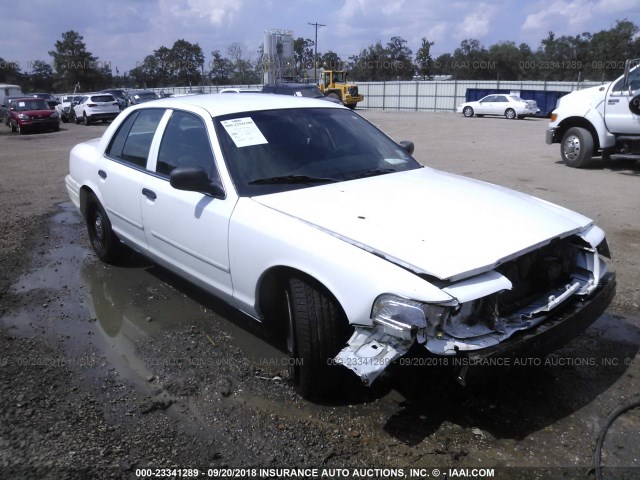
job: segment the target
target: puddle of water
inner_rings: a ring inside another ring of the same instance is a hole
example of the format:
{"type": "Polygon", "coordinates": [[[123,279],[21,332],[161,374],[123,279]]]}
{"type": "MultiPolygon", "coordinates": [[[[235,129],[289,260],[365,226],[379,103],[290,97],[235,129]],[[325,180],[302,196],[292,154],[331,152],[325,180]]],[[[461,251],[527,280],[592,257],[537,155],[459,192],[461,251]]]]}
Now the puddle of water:
{"type": "MultiPolygon", "coordinates": [[[[136,352],[136,341],[173,327],[188,329],[197,320],[212,321],[229,334],[228,340],[243,350],[255,364],[283,365],[287,358],[285,354],[253,333],[215,313],[205,306],[215,300],[140,256],[134,253],[119,266],[107,265],[96,259],[84,238],[85,224],[71,203],[61,205],[62,211],[51,218],[51,235],[54,245],[44,252],[41,247],[36,250],[39,267],[22,275],[12,287],[14,293],[25,295],[31,294],[44,299],[35,305],[28,303],[7,313],[0,321],[17,335],[30,336],[36,330],[51,338],[62,336],[67,338],[67,349],[71,355],[90,345],[106,358],[110,366],[115,367],[119,375],[139,385],[145,385],[152,373],[136,352]],[[184,293],[191,291],[199,301],[195,301],[184,293]],[[170,284],[162,279],[170,276],[170,284]]],[[[259,325],[250,325],[249,330],[259,329],[259,325]]]]}

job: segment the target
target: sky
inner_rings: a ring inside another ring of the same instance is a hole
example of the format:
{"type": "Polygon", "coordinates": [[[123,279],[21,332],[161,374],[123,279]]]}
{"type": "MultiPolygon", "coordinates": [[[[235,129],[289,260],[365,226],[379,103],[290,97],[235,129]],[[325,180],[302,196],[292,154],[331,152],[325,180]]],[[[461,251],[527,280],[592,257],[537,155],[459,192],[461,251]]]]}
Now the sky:
{"type": "Polygon", "coordinates": [[[64,0],[0,0],[0,18],[2,22],[0,41],[0,57],[6,61],[17,62],[23,72],[29,72],[35,60],[52,61],[48,53],[66,30],[75,30],[83,36],[87,49],[103,63],[111,66],[114,74],[129,70],[160,46],[171,47],[176,40],[183,39],[200,45],[209,64],[212,50],[220,50],[225,56],[229,46],[237,41],[254,61],[265,29],[293,30],[294,37],[314,38],[316,29],[308,23],[326,24],[318,29],[318,52],[334,51],[344,60],[378,41],[385,44],[394,36],[403,37],[415,55],[423,37],[435,43],[430,50],[434,58],[443,53],[452,53],[464,39],[476,38],[486,47],[502,41],[528,44],[535,50],[551,30],[557,35],[575,35],[585,32],[593,33],[613,27],[616,20],[627,19],[640,26],[640,0],[359,0],[64,0]]]}

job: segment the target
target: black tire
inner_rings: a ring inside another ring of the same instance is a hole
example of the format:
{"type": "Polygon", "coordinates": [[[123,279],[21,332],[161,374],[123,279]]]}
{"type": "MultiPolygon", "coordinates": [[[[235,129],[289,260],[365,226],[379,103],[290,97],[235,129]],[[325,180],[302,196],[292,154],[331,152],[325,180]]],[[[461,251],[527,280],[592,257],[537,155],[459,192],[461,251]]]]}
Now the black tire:
{"type": "Polygon", "coordinates": [[[90,125],[90,121],[88,117],[85,112],[84,114],[83,112],[83,122],[85,126],[89,126],[90,125]]]}
{"type": "Polygon", "coordinates": [[[358,104],[354,103],[352,104],[346,104],[346,105],[349,109],[354,110],[356,109],[356,105],[358,104]]]}
{"type": "Polygon", "coordinates": [[[16,132],[17,130],[16,126],[11,123],[10,125],[11,131],[12,132],[16,132]]]}
{"type": "Polygon", "coordinates": [[[333,364],[333,359],[346,345],[353,331],[345,315],[337,301],[322,285],[310,278],[294,277],[289,280],[286,296],[288,309],[287,342],[288,354],[297,361],[290,369],[290,374],[297,392],[305,398],[322,398],[331,395],[348,383],[357,385],[357,377],[343,366],[333,364]]]}
{"type": "Polygon", "coordinates": [[[509,108],[505,110],[505,116],[506,118],[511,120],[517,118],[516,111],[511,108],[509,108]]]}
{"type": "Polygon", "coordinates": [[[86,210],[86,220],[89,238],[95,252],[99,259],[107,263],[112,263],[118,258],[122,249],[121,243],[113,231],[108,217],[102,206],[96,197],[92,194],[88,200],[86,210]]]}
{"type": "Polygon", "coordinates": [[[472,107],[468,106],[466,107],[464,107],[463,112],[462,112],[465,117],[470,118],[474,116],[474,111],[472,107]]]}
{"type": "Polygon", "coordinates": [[[18,135],[23,135],[25,132],[25,130],[21,127],[19,123],[16,126],[16,131],[18,135]]]}
{"type": "Polygon", "coordinates": [[[521,120],[525,118],[525,115],[518,115],[517,118],[521,120]]]}
{"type": "Polygon", "coordinates": [[[593,153],[594,146],[593,137],[589,131],[580,127],[572,127],[564,133],[560,147],[561,149],[561,156],[566,165],[575,168],[584,168],[590,163],[593,153]]]}
{"type": "Polygon", "coordinates": [[[79,124],[80,122],[80,121],[76,114],[74,112],[73,116],[73,120],[75,124],[79,124]]]}
{"type": "Polygon", "coordinates": [[[482,118],[486,115],[482,114],[477,114],[476,116],[479,118],[482,118]]]}

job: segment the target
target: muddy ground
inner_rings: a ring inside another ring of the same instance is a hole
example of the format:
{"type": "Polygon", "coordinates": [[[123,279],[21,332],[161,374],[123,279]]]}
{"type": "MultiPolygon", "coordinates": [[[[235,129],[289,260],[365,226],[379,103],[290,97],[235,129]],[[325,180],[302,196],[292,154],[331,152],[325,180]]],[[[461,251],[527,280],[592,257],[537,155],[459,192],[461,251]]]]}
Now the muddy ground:
{"type": "MultiPolygon", "coordinates": [[[[90,250],[83,223],[65,196],[64,184],[69,150],[75,143],[102,135],[105,126],[64,125],[60,132],[18,136],[0,127],[0,261],[0,478],[139,478],[145,468],[166,477],[213,476],[239,472],[249,478],[254,468],[289,468],[346,469],[343,478],[392,478],[393,472],[373,469],[415,468],[411,478],[471,478],[472,471],[448,469],[494,468],[494,478],[593,478],[594,445],[608,414],[621,404],[640,398],[640,319],[640,273],[639,188],[640,164],[618,163],[577,171],[558,163],[558,147],[544,145],[545,120],[466,119],[451,113],[360,112],[397,140],[412,139],[416,144],[416,158],[426,165],[511,187],[572,208],[595,219],[606,231],[614,256],[610,267],[618,273],[618,294],[610,310],[582,335],[539,364],[497,367],[491,380],[465,389],[454,383],[446,371],[417,356],[412,365],[394,365],[368,392],[349,393],[329,404],[312,403],[297,397],[289,383],[283,341],[214,299],[133,253],[117,267],[101,264],[90,250]],[[230,473],[227,468],[250,470],[230,473]]],[[[623,415],[610,428],[603,451],[606,478],[640,478],[640,411],[623,415]]]]}

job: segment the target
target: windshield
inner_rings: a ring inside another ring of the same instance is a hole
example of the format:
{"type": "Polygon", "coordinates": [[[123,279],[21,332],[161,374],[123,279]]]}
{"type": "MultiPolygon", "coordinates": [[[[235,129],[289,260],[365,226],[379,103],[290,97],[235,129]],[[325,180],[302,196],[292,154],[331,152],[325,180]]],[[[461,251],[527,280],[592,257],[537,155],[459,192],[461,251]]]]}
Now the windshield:
{"type": "Polygon", "coordinates": [[[315,98],[324,97],[324,96],[321,91],[316,87],[310,88],[306,87],[308,88],[301,88],[300,90],[296,90],[296,95],[298,91],[299,93],[300,91],[300,96],[312,98],[315,98]]]}
{"type": "Polygon", "coordinates": [[[303,108],[245,112],[218,117],[214,119],[222,150],[235,186],[241,196],[253,196],[341,181],[414,169],[422,167],[405,150],[360,116],[348,110],[328,108],[303,108]]]}
{"type": "Polygon", "coordinates": [[[16,111],[23,111],[44,110],[49,110],[49,106],[47,104],[45,100],[39,99],[34,98],[33,100],[21,100],[16,103],[16,111]]]}

